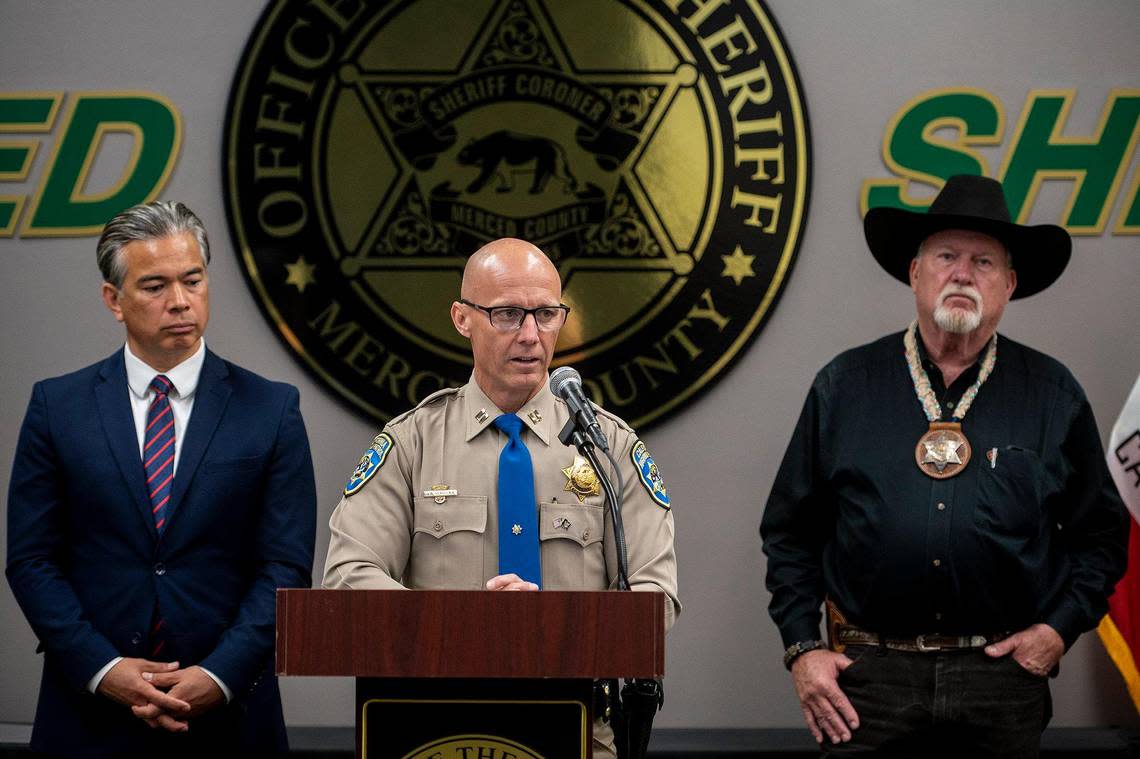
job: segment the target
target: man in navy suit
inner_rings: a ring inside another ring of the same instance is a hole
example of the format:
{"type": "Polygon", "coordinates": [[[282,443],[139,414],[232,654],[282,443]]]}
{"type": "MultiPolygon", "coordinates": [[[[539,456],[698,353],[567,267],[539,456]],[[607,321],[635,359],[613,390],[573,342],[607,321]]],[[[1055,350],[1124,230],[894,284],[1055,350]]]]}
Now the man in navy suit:
{"type": "Polygon", "coordinates": [[[104,303],[126,329],[126,346],[108,358],[75,373],[36,383],[18,442],[8,501],[8,580],[46,655],[31,745],[34,751],[63,756],[269,755],[287,750],[279,692],[272,672],[276,588],[310,585],[315,523],[315,489],[310,451],[294,387],[265,380],[208,352],[202,337],[208,318],[208,240],[200,220],[181,203],[157,202],[128,209],[107,223],[97,247],[104,303]]]}

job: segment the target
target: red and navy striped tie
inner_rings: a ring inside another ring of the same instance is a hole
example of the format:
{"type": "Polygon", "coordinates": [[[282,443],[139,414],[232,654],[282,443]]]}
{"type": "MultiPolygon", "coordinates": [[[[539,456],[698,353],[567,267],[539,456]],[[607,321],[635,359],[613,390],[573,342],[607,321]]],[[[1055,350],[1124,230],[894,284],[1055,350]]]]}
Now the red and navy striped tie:
{"type": "Polygon", "coordinates": [[[143,458],[147,484],[157,531],[161,534],[167,522],[167,507],[171,495],[174,472],[175,444],[174,417],[168,398],[169,392],[175,388],[165,375],[156,375],[149,385],[156,394],[148,410],[144,437],[143,458]]]}

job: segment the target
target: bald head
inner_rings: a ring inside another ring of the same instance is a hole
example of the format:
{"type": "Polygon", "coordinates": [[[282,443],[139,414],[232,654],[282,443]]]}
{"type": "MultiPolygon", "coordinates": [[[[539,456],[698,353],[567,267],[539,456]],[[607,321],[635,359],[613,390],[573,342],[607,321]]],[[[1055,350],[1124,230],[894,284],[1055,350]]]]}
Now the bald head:
{"type": "Polygon", "coordinates": [[[546,255],[531,243],[513,238],[504,238],[488,243],[473,254],[466,264],[461,289],[461,300],[452,303],[451,316],[456,330],[471,341],[474,367],[473,376],[478,385],[499,410],[512,414],[545,386],[561,323],[546,329],[540,329],[538,311],[560,308],[561,286],[557,270],[546,255]],[[517,326],[492,324],[490,314],[496,308],[526,312],[517,326]]]}
{"type": "Polygon", "coordinates": [[[554,291],[556,301],[561,295],[561,286],[557,270],[547,256],[533,244],[517,238],[501,238],[485,245],[472,254],[465,266],[461,289],[461,297],[474,302],[483,303],[491,299],[501,290],[517,284],[546,287],[554,291]]]}

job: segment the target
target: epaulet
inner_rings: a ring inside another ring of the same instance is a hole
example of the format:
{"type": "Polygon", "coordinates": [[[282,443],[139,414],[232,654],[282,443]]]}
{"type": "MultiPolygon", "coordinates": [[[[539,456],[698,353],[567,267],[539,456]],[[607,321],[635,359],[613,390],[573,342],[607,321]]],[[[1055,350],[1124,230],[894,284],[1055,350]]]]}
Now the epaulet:
{"type": "Polygon", "coordinates": [[[460,388],[445,388],[430,395],[412,409],[392,418],[385,426],[383,431],[376,435],[368,449],[363,454],[345,486],[343,493],[345,497],[349,497],[361,490],[364,486],[380,469],[386,460],[398,437],[397,431],[390,429],[423,408],[440,404],[447,398],[457,393],[460,388]]]}
{"type": "Polygon", "coordinates": [[[631,433],[633,432],[632,427],[623,419],[617,415],[595,404],[592,404],[597,413],[613,421],[619,428],[631,433]]]}
{"type": "Polygon", "coordinates": [[[437,391],[429,395],[413,408],[398,415],[389,420],[388,425],[397,424],[421,409],[427,407],[437,405],[448,397],[456,394],[463,388],[449,387],[437,391]]]}

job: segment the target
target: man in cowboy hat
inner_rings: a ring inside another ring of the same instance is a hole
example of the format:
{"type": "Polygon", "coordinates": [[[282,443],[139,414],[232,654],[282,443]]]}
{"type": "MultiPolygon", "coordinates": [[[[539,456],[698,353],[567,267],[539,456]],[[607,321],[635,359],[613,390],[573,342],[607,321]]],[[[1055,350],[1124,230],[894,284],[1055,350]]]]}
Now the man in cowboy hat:
{"type": "Polygon", "coordinates": [[[1126,516],[1108,474],[1092,412],[1080,385],[1059,362],[995,333],[1007,301],[1043,291],[1060,275],[1070,258],[1071,241],[1065,230],[1051,225],[1028,227],[1011,223],[1000,184],[982,176],[952,176],[925,214],[878,207],[865,216],[865,236],[876,261],[914,291],[918,317],[907,329],[840,355],[817,374],[773,486],[761,524],[773,618],[779,628],[806,724],[830,756],[867,751],[894,756],[1035,756],[1051,709],[1047,681],[1065,650],[1104,615],[1107,597],[1126,566],[1126,516]],[[820,641],[820,606],[827,600],[829,645],[820,641]]]}

